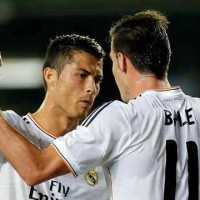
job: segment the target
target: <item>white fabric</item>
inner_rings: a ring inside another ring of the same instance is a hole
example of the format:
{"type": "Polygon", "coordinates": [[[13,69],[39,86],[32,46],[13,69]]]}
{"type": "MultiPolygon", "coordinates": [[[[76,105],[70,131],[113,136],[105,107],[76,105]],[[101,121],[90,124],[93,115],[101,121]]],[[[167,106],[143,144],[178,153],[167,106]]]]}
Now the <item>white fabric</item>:
{"type": "MultiPolygon", "coordinates": [[[[104,164],[108,166],[111,174],[113,196],[113,200],[163,200],[165,184],[166,156],[176,154],[176,153],[169,144],[168,153],[166,153],[166,144],[173,143],[177,146],[177,161],[175,165],[176,177],[176,187],[175,200],[188,200],[188,158],[194,155],[187,152],[187,142],[191,141],[195,142],[199,153],[200,141],[200,99],[191,97],[184,94],[180,88],[175,88],[170,90],[164,90],[160,91],[150,90],[143,93],[126,104],[119,101],[115,101],[109,104],[104,105],[89,116],[82,125],[75,130],[63,137],[56,139],[53,145],[63,157],[71,166],[75,174],[80,175],[85,169],[104,164]]],[[[196,158],[199,167],[197,166],[198,172],[200,168],[199,160],[196,158]]],[[[197,189],[199,194],[199,187],[197,189]]]]}
{"type": "MultiPolygon", "coordinates": [[[[77,178],[70,174],[63,176],[58,177],[41,184],[39,184],[33,187],[28,186],[20,177],[10,164],[4,158],[2,154],[0,157],[0,200],[26,200],[30,199],[39,200],[88,200],[92,199],[103,200],[108,200],[108,189],[106,185],[106,181],[104,177],[104,169],[100,167],[95,168],[98,175],[98,182],[96,185],[92,186],[87,183],[86,182],[83,175],[77,178]]],[[[22,118],[12,111],[6,111],[2,113],[10,124],[38,146],[41,148],[45,148],[51,143],[56,139],[51,135],[46,132],[32,119],[30,115],[27,115],[22,118]]]]}

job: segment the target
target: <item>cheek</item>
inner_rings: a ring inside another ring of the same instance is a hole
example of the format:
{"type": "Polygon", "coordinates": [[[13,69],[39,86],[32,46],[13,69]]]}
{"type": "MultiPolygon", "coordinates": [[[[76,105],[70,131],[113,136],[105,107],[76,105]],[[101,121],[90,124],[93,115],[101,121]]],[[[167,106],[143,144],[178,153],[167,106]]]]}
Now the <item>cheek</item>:
{"type": "Polygon", "coordinates": [[[99,94],[100,90],[100,85],[97,85],[97,91],[95,97],[99,94]]]}
{"type": "Polygon", "coordinates": [[[56,88],[55,87],[55,92],[56,98],[60,98],[60,100],[63,99],[61,100],[68,98],[69,98],[69,96],[73,94],[74,88],[70,85],[63,82],[59,84],[58,84],[56,88]]]}
{"type": "Polygon", "coordinates": [[[96,88],[93,94],[93,98],[96,98],[100,91],[100,85],[98,85],[100,84],[96,85],[96,88]]]}
{"type": "Polygon", "coordinates": [[[60,81],[59,81],[57,86],[57,90],[59,90],[63,93],[67,93],[68,92],[73,91],[75,83],[74,85],[74,81],[73,83],[70,79],[60,79],[60,81]]]}
{"type": "Polygon", "coordinates": [[[112,68],[112,73],[115,77],[115,68],[113,63],[112,68]]]}
{"type": "Polygon", "coordinates": [[[116,80],[117,77],[117,66],[115,65],[113,65],[112,70],[113,75],[116,80]]]}

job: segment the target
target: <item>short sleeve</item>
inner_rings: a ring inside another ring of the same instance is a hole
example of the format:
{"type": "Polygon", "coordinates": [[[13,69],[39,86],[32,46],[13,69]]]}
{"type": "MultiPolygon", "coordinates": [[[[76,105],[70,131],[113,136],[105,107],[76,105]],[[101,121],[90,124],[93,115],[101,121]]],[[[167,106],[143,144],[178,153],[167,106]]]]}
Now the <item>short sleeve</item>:
{"type": "Polygon", "coordinates": [[[109,104],[102,109],[101,107],[94,111],[82,124],[82,125],[77,127],[77,129],[55,140],[53,144],[59,153],[67,163],[76,175],[80,174],[89,168],[95,167],[100,165],[104,165],[115,160],[119,158],[121,154],[124,149],[124,141],[127,141],[125,132],[130,132],[126,113],[124,109],[124,103],[116,101],[109,104]]]}

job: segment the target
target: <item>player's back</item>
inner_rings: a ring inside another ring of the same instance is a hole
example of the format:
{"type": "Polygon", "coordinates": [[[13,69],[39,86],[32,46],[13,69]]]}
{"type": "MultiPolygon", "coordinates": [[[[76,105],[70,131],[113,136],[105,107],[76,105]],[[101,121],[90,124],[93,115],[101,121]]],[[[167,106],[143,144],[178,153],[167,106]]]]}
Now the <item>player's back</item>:
{"type": "Polygon", "coordinates": [[[102,105],[89,115],[77,129],[66,135],[55,140],[54,144],[64,158],[68,160],[74,172],[79,175],[86,169],[94,165],[105,165],[109,168],[112,187],[113,200],[198,200],[199,190],[199,159],[198,154],[199,150],[200,126],[199,122],[200,116],[200,99],[190,97],[185,95],[180,88],[176,88],[169,90],[149,90],[139,95],[136,99],[130,100],[127,104],[119,101],[110,102],[102,105]]]}
{"type": "Polygon", "coordinates": [[[126,146],[123,155],[119,160],[111,165],[111,169],[115,176],[113,176],[114,199],[120,199],[120,194],[123,199],[146,200],[199,200],[199,152],[200,144],[199,140],[200,136],[200,100],[196,98],[192,98],[184,94],[179,88],[169,90],[161,91],[147,91],[142,94],[136,99],[129,102],[125,108],[127,112],[128,119],[131,125],[131,132],[127,133],[126,146]]]}

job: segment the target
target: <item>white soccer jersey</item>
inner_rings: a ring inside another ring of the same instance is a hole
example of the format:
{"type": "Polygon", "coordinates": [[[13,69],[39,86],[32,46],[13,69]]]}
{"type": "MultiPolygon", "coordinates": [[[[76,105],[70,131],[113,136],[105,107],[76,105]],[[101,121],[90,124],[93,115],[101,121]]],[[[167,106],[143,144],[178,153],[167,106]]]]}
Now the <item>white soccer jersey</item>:
{"type": "Polygon", "coordinates": [[[169,90],[149,90],[144,92],[135,99],[125,103],[117,101],[105,104],[89,115],[82,125],[75,130],[63,137],[58,138],[53,144],[63,158],[68,164],[75,175],[82,173],[82,171],[95,165],[107,165],[110,171],[112,182],[113,200],[199,200],[199,172],[200,166],[199,159],[200,137],[200,99],[191,97],[184,94],[180,88],[172,88],[169,90]]]}
{"type": "MultiPolygon", "coordinates": [[[[0,157],[0,199],[3,200],[68,200],[90,200],[94,199],[101,200],[109,200],[108,188],[107,188],[104,176],[104,169],[101,167],[94,168],[86,172],[78,178],[74,178],[72,174],[67,175],[58,177],[37,185],[31,187],[26,184],[20,177],[10,164],[10,163],[6,161],[2,155],[0,157]]],[[[13,111],[7,111],[3,113],[4,115],[10,123],[15,128],[32,141],[40,148],[46,148],[51,143],[55,140],[55,137],[48,133],[44,130],[32,119],[30,115],[27,115],[22,118],[13,111]]]]}

